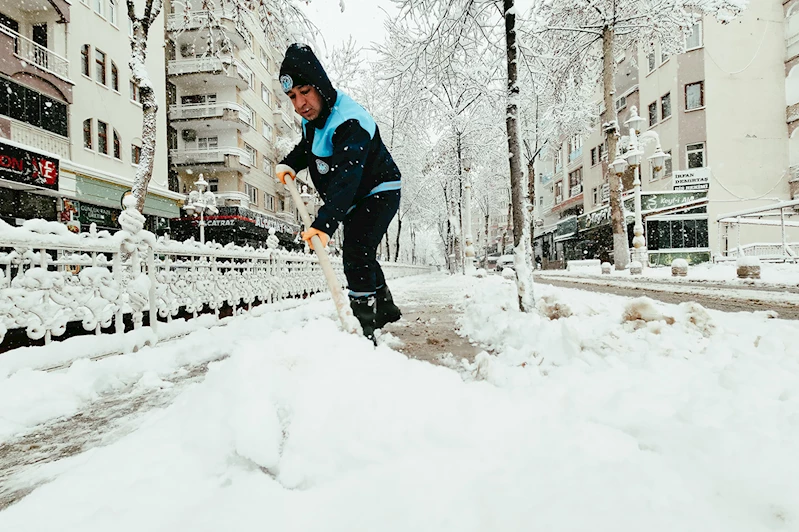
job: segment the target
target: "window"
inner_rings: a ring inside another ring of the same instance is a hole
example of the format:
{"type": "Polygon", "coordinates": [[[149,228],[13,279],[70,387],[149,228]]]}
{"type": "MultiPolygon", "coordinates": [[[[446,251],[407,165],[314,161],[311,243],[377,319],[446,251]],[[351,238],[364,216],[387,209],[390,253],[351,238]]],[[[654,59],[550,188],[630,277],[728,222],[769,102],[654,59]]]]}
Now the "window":
{"type": "Polygon", "coordinates": [[[651,250],[670,249],[703,248],[709,247],[708,225],[708,219],[685,219],[683,220],[647,220],[647,245],[651,250]]]}
{"type": "Polygon", "coordinates": [[[258,192],[257,188],[249,184],[245,183],[245,192],[248,196],[251,203],[257,204],[258,192]]]}
{"type": "Polygon", "coordinates": [[[254,128],[255,122],[255,112],[250,106],[245,103],[242,104],[245,110],[245,115],[242,120],[249,125],[254,128]]]}
{"type": "Polygon", "coordinates": [[[599,187],[593,187],[592,190],[592,199],[593,205],[597,205],[601,202],[600,201],[599,187]]]}
{"type": "Polygon", "coordinates": [[[208,180],[208,183],[209,191],[215,193],[219,191],[219,182],[218,178],[212,178],[208,180]]]}
{"type": "Polygon", "coordinates": [[[598,162],[600,162],[604,160],[605,148],[605,143],[601,144],[597,147],[598,158],[598,162]]]}
{"type": "Polygon", "coordinates": [[[116,1],[114,0],[108,0],[108,19],[112,24],[116,25],[117,20],[116,19],[116,1]]]}
{"type": "Polygon", "coordinates": [[[691,30],[691,34],[686,38],[686,51],[691,50],[702,47],[702,27],[700,21],[692,26],[691,30]]]}
{"type": "Polygon", "coordinates": [[[267,84],[262,82],[261,87],[262,99],[270,108],[272,107],[271,92],[268,88],[267,84]]]}
{"type": "Polygon", "coordinates": [[[95,49],[95,60],[96,64],[95,77],[96,81],[100,82],[101,84],[106,85],[106,54],[99,50],[95,49]]]}
{"type": "Polygon", "coordinates": [[[267,193],[264,193],[264,205],[265,209],[272,211],[276,210],[275,209],[275,197],[267,193]]]}
{"type": "Polygon", "coordinates": [[[704,143],[698,143],[696,144],[690,144],[686,146],[687,160],[689,169],[696,168],[700,168],[706,166],[705,147],[704,143]]]}
{"type": "Polygon", "coordinates": [[[94,0],[94,11],[102,16],[103,14],[103,0],[94,0]]]}
{"type": "Polygon", "coordinates": [[[626,97],[627,96],[622,96],[616,100],[616,110],[618,111],[625,108],[627,104],[626,97]]]}
{"type": "Polygon", "coordinates": [[[264,172],[268,175],[266,176],[270,177],[275,175],[274,170],[274,164],[272,160],[265,156],[263,158],[263,162],[264,172]]]}
{"type": "Polygon", "coordinates": [[[92,138],[93,140],[92,129],[92,119],[86,119],[83,123],[83,129],[84,147],[89,149],[93,149],[93,145],[92,138]]]}
{"type": "Polygon", "coordinates": [[[90,47],[87,43],[81,46],[81,56],[82,74],[86,76],[90,76],[90,47]]]}
{"type": "Polygon", "coordinates": [[[203,150],[214,150],[218,148],[218,137],[197,137],[197,143],[198,149],[203,150]]]}
{"type": "Polygon", "coordinates": [[[264,120],[262,120],[262,133],[265,138],[271,142],[273,138],[273,129],[271,125],[272,124],[270,124],[264,120]]]}
{"type": "Polygon", "coordinates": [[[649,126],[651,127],[657,124],[658,120],[657,102],[653,102],[648,106],[649,116],[649,126]]]}
{"type": "Polygon", "coordinates": [[[656,56],[654,52],[655,51],[653,51],[648,54],[648,72],[650,73],[654,71],[656,67],[656,56]]]}
{"type": "Polygon", "coordinates": [[[555,198],[554,200],[557,205],[563,201],[563,181],[559,181],[555,183],[554,192],[555,190],[555,198]]]}
{"type": "Polygon", "coordinates": [[[248,155],[248,160],[242,162],[248,166],[257,167],[257,151],[251,146],[245,143],[244,148],[248,155]]]}
{"type": "Polygon", "coordinates": [[[582,168],[579,168],[569,173],[569,197],[574,197],[578,195],[583,192],[582,185],[582,168]]]}
{"type": "Polygon", "coordinates": [[[117,159],[121,160],[121,155],[120,138],[118,133],[115,129],[113,132],[113,156],[117,159]]]}
{"type": "Polygon", "coordinates": [[[598,163],[597,152],[597,148],[592,148],[591,151],[591,165],[594,166],[598,163]]]}
{"type": "Polygon", "coordinates": [[[685,86],[685,90],[686,106],[685,104],[686,111],[704,107],[704,91],[703,82],[698,82],[694,83],[688,84],[685,86]]]}
{"type": "Polygon", "coordinates": [[[556,171],[560,168],[562,164],[561,157],[561,150],[557,150],[555,154],[555,163],[556,171]]]}
{"type": "Polygon", "coordinates": [[[270,72],[270,63],[269,58],[267,54],[263,48],[261,48],[260,51],[260,60],[263,66],[266,68],[267,72],[270,72]]]}
{"type": "Polygon", "coordinates": [[[98,120],[97,122],[98,128],[98,150],[100,153],[107,154],[108,152],[108,127],[106,123],[98,120]]]}
{"type": "Polygon", "coordinates": [[[181,97],[181,105],[204,104],[212,104],[216,103],[217,98],[216,94],[201,94],[197,95],[187,95],[181,97]]]}
{"type": "Polygon", "coordinates": [[[669,150],[665,154],[669,155],[664,164],[664,177],[668,177],[672,176],[673,172],[673,163],[671,155],[673,151],[669,150]]]}
{"type": "Polygon", "coordinates": [[[119,92],[119,83],[118,70],[116,65],[112,61],[111,66],[111,84],[114,91],[119,92]]]}
{"type": "Polygon", "coordinates": [[[67,127],[67,115],[66,104],[43,94],[35,90],[16,83],[4,77],[0,77],[0,114],[5,115],[38,128],[44,129],[64,137],[68,136],[67,127]]]}
{"type": "Polygon", "coordinates": [[[664,120],[671,116],[671,109],[670,92],[661,98],[661,119],[664,120]]]}
{"type": "Polygon", "coordinates": [[[129,83],[130,99],[132,101],[136,102],[140,102],[140,96],[138,88],[138,87],[132,79],[129,83]]]}
{"type": "Polygon", "coordinates": [[[668,61],[669,57],[670,57],[668,53],[662,51],[661,54],[661,64],[662,64],[668,61]]]}
{"type": "Polygon", "coordinates": [[[543,208],[544,204],[544,198],[545,197],[541,196],[539,198],[539,207],[542,208],[543,208]]]}
{"type": "Polygon", "coordinates": [[[131,163],[137,166],[140,162],[141,154],[141,147],[136,145],[131,145],[131,163]]]}

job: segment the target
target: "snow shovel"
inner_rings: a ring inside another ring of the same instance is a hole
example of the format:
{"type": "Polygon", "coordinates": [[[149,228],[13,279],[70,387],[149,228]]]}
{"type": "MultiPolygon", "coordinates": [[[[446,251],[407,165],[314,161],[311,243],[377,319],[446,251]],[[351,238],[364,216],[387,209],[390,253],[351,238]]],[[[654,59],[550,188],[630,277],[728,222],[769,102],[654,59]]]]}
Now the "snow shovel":
{"type": "MultiPolygon", "coordinates": [[[[344,330],[350,333],[361,335],[362,330],[358,321],[354,316],[346,297],[343,292],[336,277],[326,250],[318,236],[313,236],[311,241],[329,288],[339,317],[344,330]]],[[[302,219],[306,230],[310,229],[312,222],[298,189],[294,179],[286,178],[286,185],[289,190],[302,219]]]]}

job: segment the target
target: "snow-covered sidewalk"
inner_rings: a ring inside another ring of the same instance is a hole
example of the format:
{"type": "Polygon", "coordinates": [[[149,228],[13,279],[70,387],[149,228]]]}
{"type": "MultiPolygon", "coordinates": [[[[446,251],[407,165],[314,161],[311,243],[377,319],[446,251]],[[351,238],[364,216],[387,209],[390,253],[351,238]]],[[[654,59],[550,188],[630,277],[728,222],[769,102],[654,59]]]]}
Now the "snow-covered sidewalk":
{"type": "MultiPolygon", "coordinates": [[[[537,285],[544,317],[515,312],[513,285],[497,276],[481,279],[435,275],[400,280],[391,286],[401,304],[404,286],[429,286],[428,293],[441,304],[465,305],[460,328],[496,355],[480,354],[473,363],[452,361],[453,370],[406,358],[385,345],[375,348],[366,341],[338,331],[329,302],[321,301],[267,316],[249,317],[132,355],[88,363],[76,370],[83,380],[62,372],[61,389],[90,398],[101,381],[114,380],[156,386],[164,364],[199,351],[228,358],[212,363],[205,380],[187,388],[170,406],[148,413],[134,432],[107,446],[27,471],[27,482],[51,480],[0,514],[0,530],[43,531],[393,530],[702,531],[799,530],[799,347],[799,324],[756,314],[722,314],[689,304],[673,306],[537,285]]],[[[19,372],[0,378],[0,392],[35,376],[44,387],[47,378],[19,372]]],[[[33,404],[51,416],[56,409],[42,391],[33,404]]],[[[0,405],[0,419],[10,413],[0,405]]]]}

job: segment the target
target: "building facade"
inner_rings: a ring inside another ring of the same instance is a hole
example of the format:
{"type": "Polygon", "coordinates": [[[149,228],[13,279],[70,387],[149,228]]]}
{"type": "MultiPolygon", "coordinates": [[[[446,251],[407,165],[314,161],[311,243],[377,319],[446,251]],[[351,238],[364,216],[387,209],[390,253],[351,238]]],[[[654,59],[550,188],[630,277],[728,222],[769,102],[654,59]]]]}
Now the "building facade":
{"type": "MultiPolygon", "coordinates": [[[[81,0],[70,3],[63,0],[39,0],[31,2],[4,4],[0,11],[0,159],[0,217],[12,226],[32,217],[63,221],[73,231],[87,231],[93,222],[98,229],[117,230],[122,195],[131,189],[137,168],[141,144],[142,109],[128,67],[130,52],[130,28],[124,4],[115,0],[81,0]]],[[[154,171],[144,210],[150,229],[163,234],[168,230],[170,219],[178,215],[183,197],[174,185],[170,191],[167,172],[166,109],[158,110],[158,131],[154,171]]],[[[163,33],[152,31],[146,64],[159,102],[165,102],[163,33]]]]}
{"type": "MultiPolygon", "coordinates": [[[[290,247],[300,227],[297,210],[284,186],[276,180],[274,169],[280,155],[276,146],[279,135],[299,137],[300,120],[279,85],[277,53],[266,41],[262,29],[246,16],[238,16],[228,5],[209,13],[198,8],[185,13],[180,5],[167,3],[167,75],[169,114],[170,169],[184,194],[190,191],[199,174],[203,175],[217,197],[220,213],[206,217],[208,239],[263,247],[270,228],[274,228],[284,244],[290,247]]],[[[179,238],[196,234],[196,219],[184,215],[176,225],[179,238]]],[[[300,180],[302,187],[310,184],[300,180]]]]}
{"type": "MultiPolygon", "coordinates": [[[[726,26],[709,17],[694,26],[683,53],[673,58],[661,53],[657,42],[652,53],[637,48],[618,54],[615,101],[623,136],[630,130],[625,124],[635,109],[645,121],[639,132],[657,132],[663,151],[672,157],[657,172],[646,158],[654,153],[655,142],[647,144],[640,171],[643,216],[650,264],[668,264],[678,256],[697,263],[725,254],[740,244],[781,241],[779,227],[744,225],[733,235],[729,226],[716,223],[724,214],[762,206],[799,197],[799,184],[796,179],[799,150],[794,140],[799,122],[799,8],[798,1],[767,0],[751,3],[742,16],[726,26]]],[[[565,259],[596,258],[612,262],[612,240],[608,202],[608,155],[602,132],[597,126],[591,134],[564,140],[536,165],[536,254],[559,264],[565,259]]],[[[623,177],[629,236],[632,240],[633,206],[633,170],[629,168],[623,177]]],[[[788,241],[799,241],[799,232],[792,231],[788,241]]]]}

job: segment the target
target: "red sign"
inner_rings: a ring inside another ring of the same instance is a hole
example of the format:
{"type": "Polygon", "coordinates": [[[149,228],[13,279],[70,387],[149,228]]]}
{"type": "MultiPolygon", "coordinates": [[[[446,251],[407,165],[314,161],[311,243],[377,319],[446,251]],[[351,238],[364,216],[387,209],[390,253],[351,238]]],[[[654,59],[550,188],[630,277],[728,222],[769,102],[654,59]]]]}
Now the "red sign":
{"type": "Polygon", "coordinates": [[[0,142],[0,178],[16,182],[58,190],[59,162],[57,158],[50,157],[5,144],[0,142]]]}

